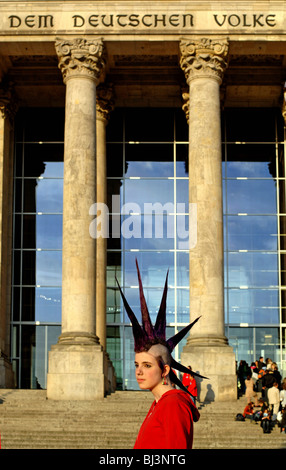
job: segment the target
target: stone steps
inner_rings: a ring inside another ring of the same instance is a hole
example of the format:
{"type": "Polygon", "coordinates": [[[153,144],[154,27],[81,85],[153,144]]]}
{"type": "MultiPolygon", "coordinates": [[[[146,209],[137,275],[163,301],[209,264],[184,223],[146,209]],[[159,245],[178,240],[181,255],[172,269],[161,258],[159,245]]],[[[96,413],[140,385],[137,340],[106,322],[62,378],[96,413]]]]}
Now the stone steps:
{"type": "MultiPolygon", "coordinates": [[[[140,426],[153,400],[151,392],[123,392],[119,391],[101,400],[94,402],[56,401],[46,400],[46,392],[42,390],[2,390],[0,392],[0,428],[2,449],[132,449],[140,426]]],[[[262,445],[264,449],[286,449],[286,435],[280,433],[277,427],[269,434],[263,434],[261,427],[249,421],[238,422],[234,420],[236,414],[244,409],[245,399],[243,398],[232,403],[220,403],[202,404],[198,406],[202,417],[199,422],[195,423],[194,444],[194,449],[257,449],[262,445]]]]}

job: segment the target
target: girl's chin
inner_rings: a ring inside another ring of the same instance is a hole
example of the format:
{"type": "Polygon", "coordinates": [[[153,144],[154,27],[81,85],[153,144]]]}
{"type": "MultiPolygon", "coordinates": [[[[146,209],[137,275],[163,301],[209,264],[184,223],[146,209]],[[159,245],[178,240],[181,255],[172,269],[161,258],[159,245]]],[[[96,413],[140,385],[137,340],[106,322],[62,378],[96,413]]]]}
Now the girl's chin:
{"type": "Polygon", "coordinates": [[[148,388],[145,384],[144,382],[138,382],[138,384],[141,390],[142,389],[148,389],[148,388]]]}

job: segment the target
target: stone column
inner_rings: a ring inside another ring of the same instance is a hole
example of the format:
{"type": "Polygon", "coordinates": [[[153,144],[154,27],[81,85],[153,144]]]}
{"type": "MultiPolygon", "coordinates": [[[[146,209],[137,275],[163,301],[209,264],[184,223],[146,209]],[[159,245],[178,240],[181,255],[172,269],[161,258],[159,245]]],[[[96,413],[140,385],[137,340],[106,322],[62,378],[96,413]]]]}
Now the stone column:
{"type": "MultiPolygon", "coordinates": [[[[105,84],[97,86],[96,130],[97,138],[97,202],[107,204],[107,191],[106,168],[106,126],[108,122],[110,114],[114,108],[113,95],[113,88],[111,84],[105,84]]],[[[97,238],[96,261],[96,333],[102,346],[106,349],[106,274],[107,256],[106,252],[107,246],[107,240],[105,236],[97,238]]],[[[107,233],[107,227],[100,227],[103,234],[107,233]]],[[[108,225],[109,221],[102,218],[102,224],[106,223],[108,225]]]]}
{"type": "Polygon", "coordinates": [[[201,315],[202,317],[192,330],[182,354],[182,363],[191,365],[193,369],[210,378],[200,383],[200,400],[225,400],[236,398],[236,377],[234,353],[229,346],[224,330],[223,233],[221,132],[220,107],[220,86],[224,72],[227,66],[228,42],[223,39],[183,39],[180,44],[181,56],[181,66],[185,74],[189,89],[189,202],[197,205],[197,242],[195,247],[190,249],[190,317],[191,321],[201,315]]]}
{"type": "Polygon", "coordinates": [[[11,275],[12,261],[11,257],[12,247],[12,222],[13,200],[13,169],[14,119],[17,109],[16,99],[12,84],[8,83],[4,79],[0,86],[0,268],[0,368],[0,388],[15,388],[14,376],[10,359],[10,330],[11,298],[11,275]]]}
{"type": "Polygon", "coordinates": [[[52,347],[49,358],[49,370],[47,384],[47,397],[54,399],[80,399],[87,400],[103,397],[107,387],[107,360],[106,355],[95,333],[96,305],[96,240],[89,235],[89,227],[92,219],[88,211],[96,201],[96,88],[105,65],[103,43],[100,39],[92,40],[80,38],[71,40],[57,40],[56,49],[66,89],[65,143],[64,156],[64,177],[62,279],[62,331],[57,344],[52,347]]]}

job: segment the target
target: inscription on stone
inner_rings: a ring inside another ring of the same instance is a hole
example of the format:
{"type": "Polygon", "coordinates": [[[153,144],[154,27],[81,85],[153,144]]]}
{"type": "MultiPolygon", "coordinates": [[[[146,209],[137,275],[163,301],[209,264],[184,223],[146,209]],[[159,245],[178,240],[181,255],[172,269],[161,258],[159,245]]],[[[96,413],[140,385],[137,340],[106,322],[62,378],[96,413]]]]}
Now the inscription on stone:
{"type": "Polygon", "coordinates": [[[14,12],[8,12],[4,15],[0,6],[0,33],[5,34],[5,31],[26,33],[30,34],[40,31],[53,34],[58,31],[70,33],[82,31],[97,31],[111,33],[120,31],[124,34],[132,32],[158,33],[165,32],[176,32],[231,31],[235,33],[239,31],[251,30],[256,33],[270,31],[274,29],[284,29],[285,13],[275,12],[253,12],[209,11],[167,10],[146,8],[146,12],[143,7],[137,11],[129,11],[125,8],[114,9],[105,7],[87,11],[66,11],[62,13],[53,10],[45,11],[27,11],[23,10],[14,12]]]}

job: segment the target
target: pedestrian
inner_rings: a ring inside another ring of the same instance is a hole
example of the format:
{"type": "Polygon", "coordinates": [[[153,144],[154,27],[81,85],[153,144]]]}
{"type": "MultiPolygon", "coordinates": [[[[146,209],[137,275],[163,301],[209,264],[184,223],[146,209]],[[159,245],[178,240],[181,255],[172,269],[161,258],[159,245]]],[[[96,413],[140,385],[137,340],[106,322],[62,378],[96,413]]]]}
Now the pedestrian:
{"type": "Polygon", "coordinates": [[[282,382],[280,393],[280,407],[282,408],[286,407],[286,382],[282,382]]]}
{"type": "Polygon", "coordinates": [[[263,429],[263,433],[270,433],[271,429],[271,413],[269,409],[270,408],[266,408],[263,413],[261,420],[261,426],[263,429]]]}
{"type": "MultiPolygon", "coordinates": [[[[171,355],[174,348],[190,329],[198,319],[167,340],[165,339],[166,321],[167,278],[166,280],[162,299],[156,320],[155,327],[151,322],[143,290],[137,259],[136,264],[138,277],[142,320],[143,326],[139,324],[122,291],[118,284],[125,308],[131,322],[134,339],[135,363],[135,373],[140,389],[145,390],[150,390],[154,396],[154,400],[140,429],[133,449],[192,449],[194,422],[198,421],[200,416],[198,411],[191,398],[189,393],[177,376],[173,373],[172,368],[188,373],[188,369],[175,361],[171,355]],[[172,383],[178,385],[182,390],[172,388],[172,383]]],[[[198,374],[193,372],[194,375],[204,378],[198,374]]]]}
{"type": "Polygon", "coordinates": [[[256,407],[260,406],[259,405],[257,393],[254,390],[254,382],[250,374],[249,373],[245,381],[245,395],[247,402],[248,403],[252,402],[252,398],[254,398],[255,404],[256,407]]]}
{"type": "Polygon", "coordinates": [[[276,382],[274,382],[272,387],[268,389],[268,402],[271,409],[272,415],[272,421],[276,421],[280,403],[280,396],[279,392],[278,383],[276,382]]]}
{"type": "Polygon", "coordinates": [[[258,361],[258,362],[257,366],[260,371],[263,367],[266,367],[266,364],[265,364],[263,356],[261,356],[258,361]]]}
{"type": "Polygon", "coordinates": [[[196,401],[198,394],[197,386],[195,378],[193,373],[192,372],[192,368],[189,364],[188,369],[191,371],[188,373],[184,373],[183,375],[182,382],[183,384],[188,390],[191,395],[191,399],[192,398],[194,403],[196,403],[196,401]]]}
{"type": "Polygon", "coordinates": [[[277,363],[273,362],[272,361],[271,368],[276,381],[278,383],[278,387],[280,390],[281,386],[281,383],[282,377],[278,369],[277,363]]]}
{"type": "Polygon", "coordinates": [[[282,416],[280,424],[280,432],[285,433],[286,433],[286,407],[285,407],[281,410],[282,416]]]}
{"type": "Polygon", "coordinates": [[[268,404],[269,404],[268,397],[268,390],[272,387],[274,382],[275,382],[275,377],[273,373],[272,369],[268,369],[265,371],[265,375],[262,378],[262,393],[263,397],[268,404]]]}
{"type": "Polygon", "coordinates": [[[254,412],[253,403],[251,402],[249,402],[246,406],[243,413],[244,418],[253,420],[254,416],[254,412]]]}

